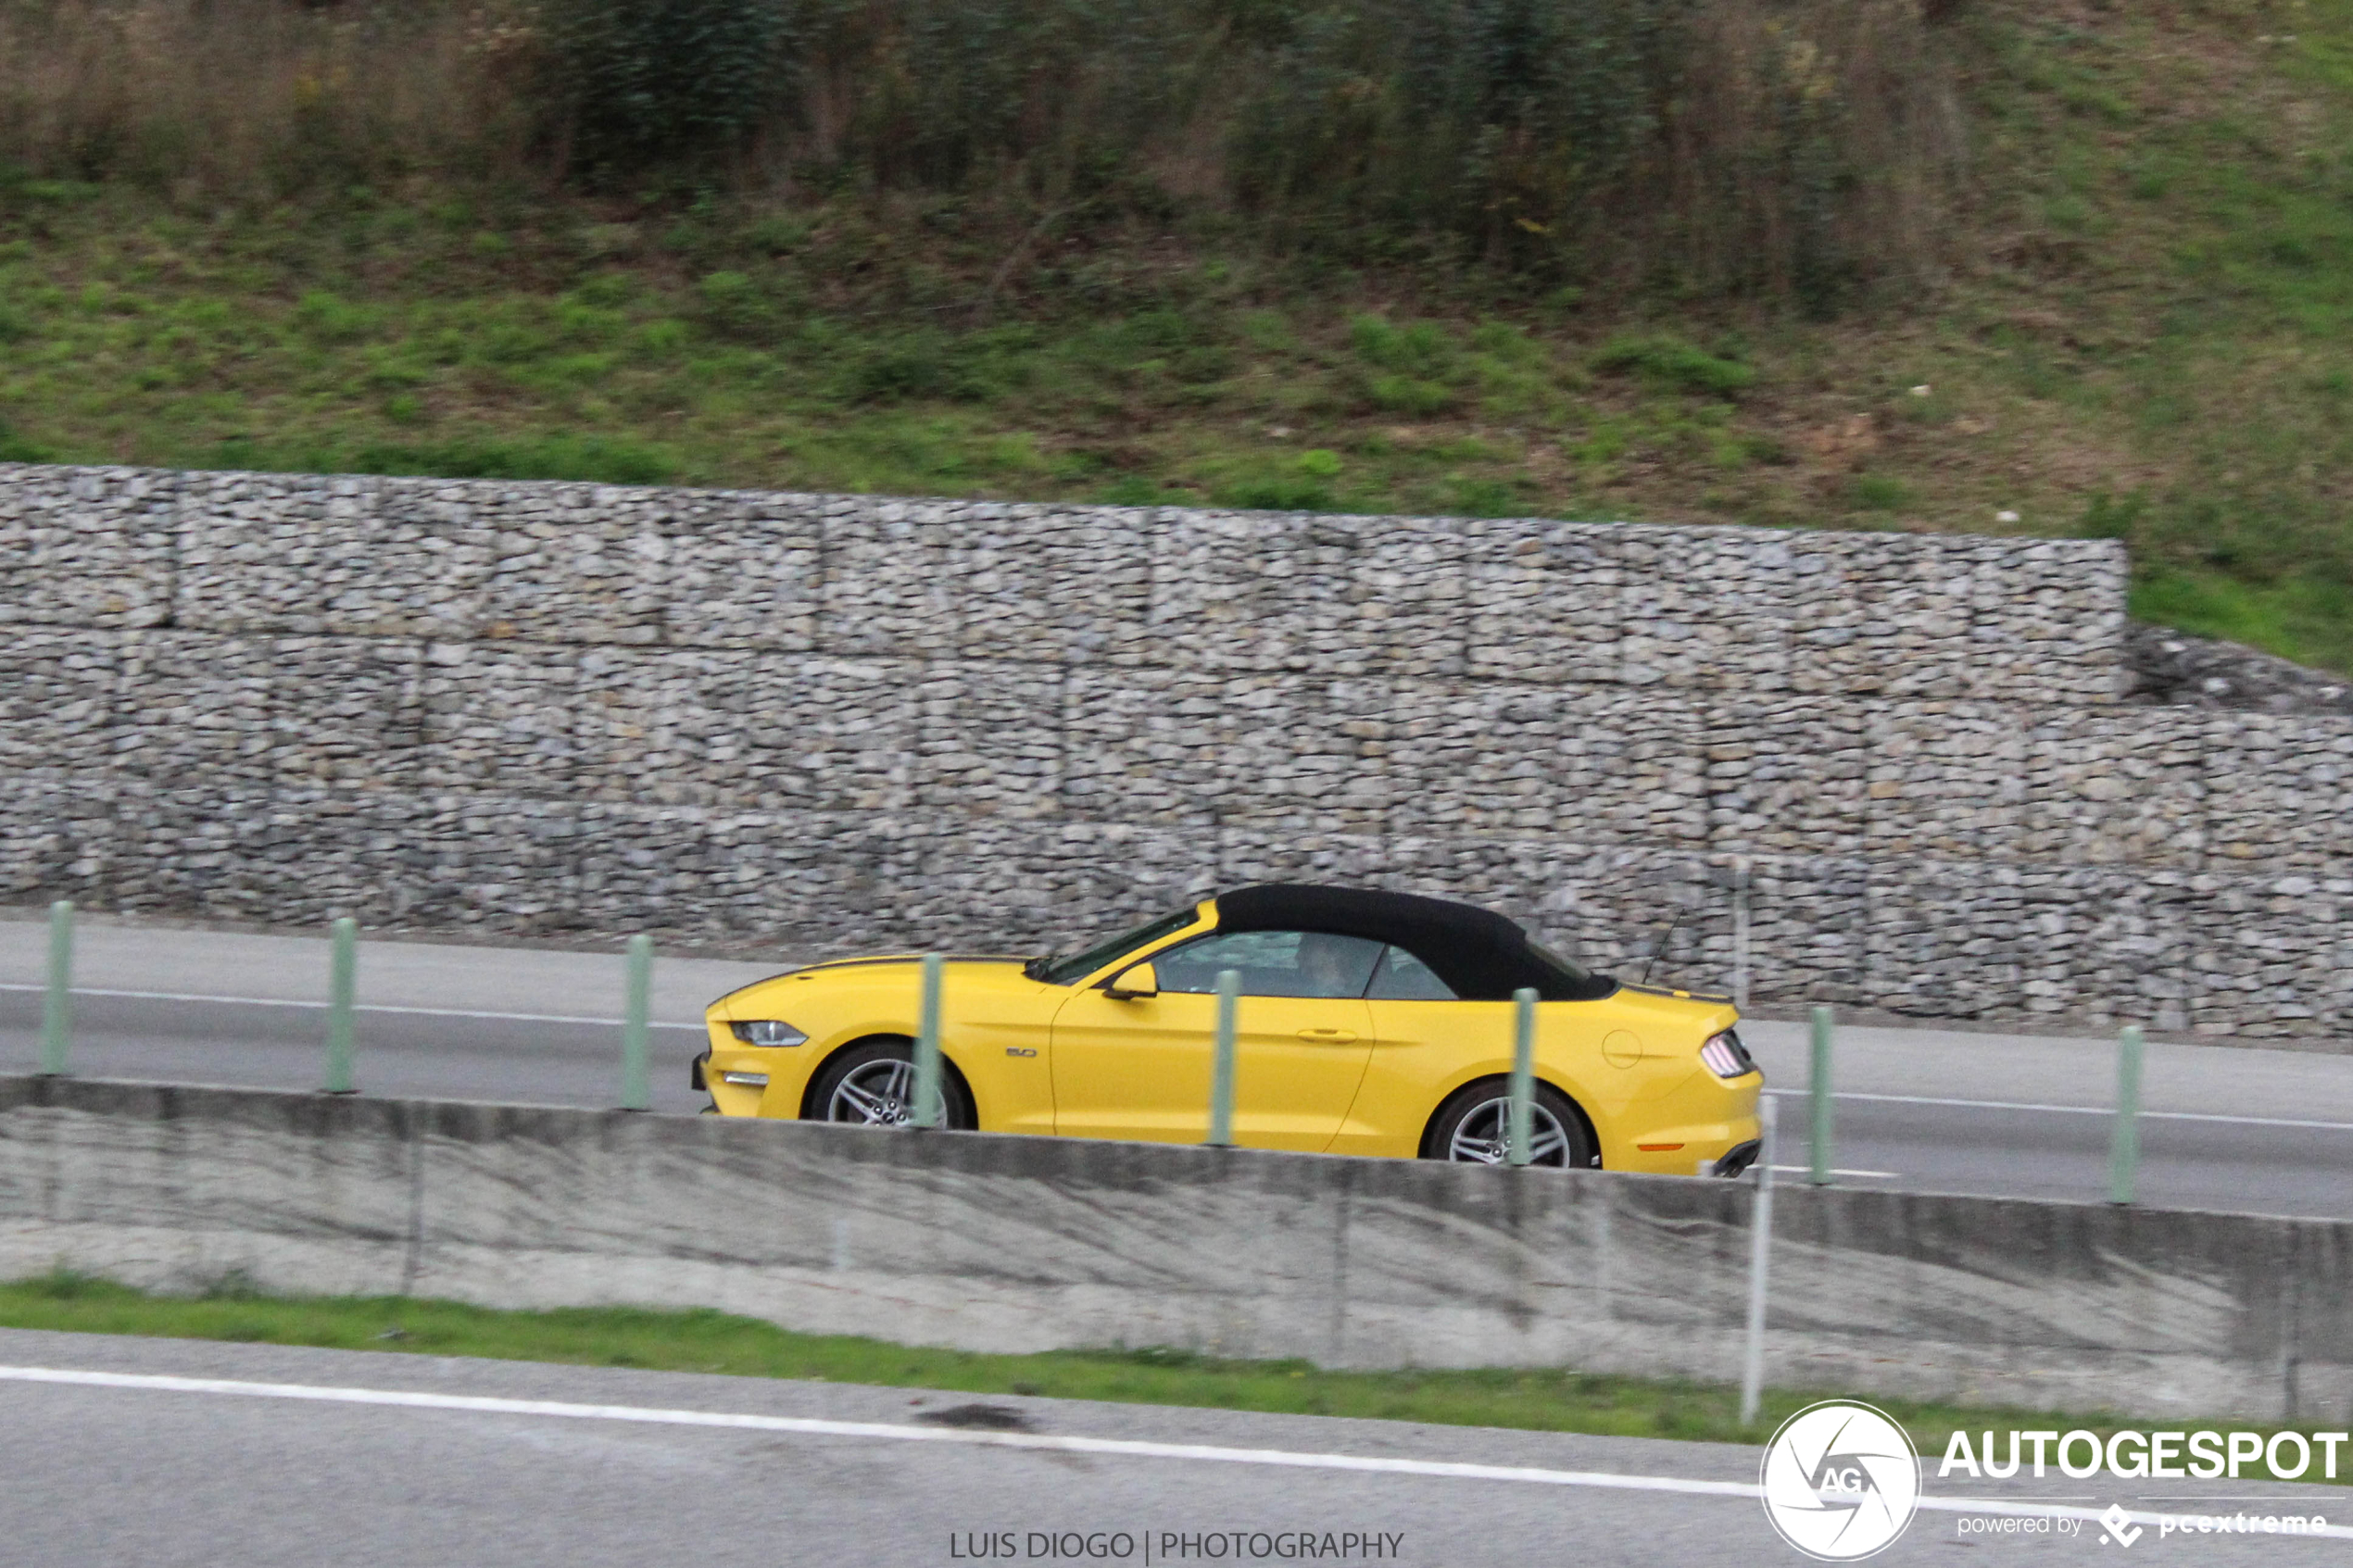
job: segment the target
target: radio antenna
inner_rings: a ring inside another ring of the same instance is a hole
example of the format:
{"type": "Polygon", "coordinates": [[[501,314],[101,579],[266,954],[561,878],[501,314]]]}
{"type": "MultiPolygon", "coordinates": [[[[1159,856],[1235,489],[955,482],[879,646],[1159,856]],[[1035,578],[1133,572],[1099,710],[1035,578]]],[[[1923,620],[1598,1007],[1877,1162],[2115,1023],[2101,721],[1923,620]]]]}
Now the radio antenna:
{"type": "Polygon", "coordinates": [[[1659,959],[1664,955],[1680,922],[1683,909],[1679,908],[1664,932],[1658,945],[1645,966],[1642,979],[1638,984],[1647,985],[1652,972],[1659,959]]]}

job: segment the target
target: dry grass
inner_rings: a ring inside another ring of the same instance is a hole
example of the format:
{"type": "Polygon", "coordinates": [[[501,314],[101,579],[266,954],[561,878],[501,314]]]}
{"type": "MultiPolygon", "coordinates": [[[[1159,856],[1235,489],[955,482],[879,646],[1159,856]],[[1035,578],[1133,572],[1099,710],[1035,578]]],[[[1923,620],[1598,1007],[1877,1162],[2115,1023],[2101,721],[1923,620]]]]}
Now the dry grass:
{"type": "Polygon", "coordinates": [[[418,177],[616,188],[617,180],[786,200],[845,188],[961,194],[1000,212],[1010,240],[1045,220],[1242,221],[1288,245],[1498,268],[1509,274],[1828,300],[1863,278],[1933,273],[1949,258],[1949,213],[1962,145],[1949,61],[1911,0],[1530,0],[1528,39],[1481,11],[1436,19],[1418,0],[1364,0],[1335,13],[1285,1],[1242,26],[1219,0],[1009,0],[979,9],[957,0],[883,0],[853,8],[771,0],[787,17],[749,133],[666,153],[660,168],[621,172],[588,148],[630,144],[617,107],[579,87],[615,69],[572,59],[565,18],[593,0],[0,0],[0,162],[39,178],[134,182],[181,202],[278,200],[418,177]]]}
{"type": "Polygon", "coordinates": [[[1924,279],[1944,273],[1957,258],[1956,207],[1965,171],[1966,135],[1946,41],[1923,22],[1916,0],[1808,0],[1797,5],[1718,4],[1699,11],[1689,82],[1671,108],[1656,155],[1655,187],[1667,193],[1666,240],[1687,276],[1709,283],[1740,282],[1768,295],[1820,298],[1852,280],[1835,272],[1924,279]],[[1836,188],[1856,171],[1869,172],[1850,189],[1836,188]]]}
{"type": "Polygon", "coordinates": [[[527,40],[486,17],[427,0],[418,5],[308,6],[282,0],[141,0],[121,7],[85,0],[0,0],[0,156],[38,176],[94,181],[132,180],[191,200],[278,196],[324,182],[364,184],[422,172],[494,174],[520,169],[525,123],[515,104],[517,46],[527,40]]]}

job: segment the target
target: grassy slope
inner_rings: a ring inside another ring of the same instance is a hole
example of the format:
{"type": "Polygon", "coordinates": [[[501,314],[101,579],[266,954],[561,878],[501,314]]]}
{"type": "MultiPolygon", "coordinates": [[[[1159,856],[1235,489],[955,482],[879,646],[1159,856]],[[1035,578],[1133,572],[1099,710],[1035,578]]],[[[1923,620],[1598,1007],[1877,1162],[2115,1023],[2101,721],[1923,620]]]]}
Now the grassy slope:
{"type": "Polygon", "coordinates": [[[2122,533],[2135,546],[2140,613],[2353,671],[2353,540],[2343,516],[2353,370],[2344,333],[2353,295],[2353,0],[2032,6],[1986,0],[1960,26],[1977,190],[1949,279],[1817,322],[1777,312],[1557,295],[1529,299],[1496,281],[1316,269],[1216,232],[1014,227],[957,202],[837,200],[791,207],[458,194],[441,187],[353,192],[297,211],[188,211],[140,191],[19,182],[0,191],[0,455],[170,464],[568,476],[926,493],[1998,532],[2122,533]]]}
{"type": "MultiPolygon", "coordinates": [[[[273,1298],[233,1290],[196,1299],[151,1297],[84,1276],[62,1273],[0,1286],[0,1326],[277,1344],[843,1382],[922,1388],[1678,1439],[1755,1443],[1821,1394],[1767,1390],[1755,1425],[1739,1423],[1737,1391],[1707,1385],[1542,1370],[1329,1372],[1302,1361],[1232,1361],[1154,1349],[988,1355],[800,1334],[710,1311],[678,1312],[611,1308],[510,1312],[409,1298],[273,1298]]],[[[1879,1400],[1929,1456],[1943,1453],[1954,1430],[2042,1426],[2107,1432],[2135,1424],[2117,1414],[2066,1415],[1911,1400],[1879,1400]]]]}

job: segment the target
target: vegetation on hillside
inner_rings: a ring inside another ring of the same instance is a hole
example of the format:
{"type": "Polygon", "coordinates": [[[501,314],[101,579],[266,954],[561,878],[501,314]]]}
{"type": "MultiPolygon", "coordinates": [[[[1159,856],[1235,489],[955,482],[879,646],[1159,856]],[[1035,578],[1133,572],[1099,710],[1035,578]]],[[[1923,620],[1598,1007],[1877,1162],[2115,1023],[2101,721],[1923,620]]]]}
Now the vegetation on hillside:
{"type": "Polygon", "coordinates": [[[2108,535],[2131,542],[2141,614],[2353,670],[2353,545],[2341,484],[2353,451],[2353,0],[0,0],[0,458],[761,484],[1044,497],[2108,535]]]}

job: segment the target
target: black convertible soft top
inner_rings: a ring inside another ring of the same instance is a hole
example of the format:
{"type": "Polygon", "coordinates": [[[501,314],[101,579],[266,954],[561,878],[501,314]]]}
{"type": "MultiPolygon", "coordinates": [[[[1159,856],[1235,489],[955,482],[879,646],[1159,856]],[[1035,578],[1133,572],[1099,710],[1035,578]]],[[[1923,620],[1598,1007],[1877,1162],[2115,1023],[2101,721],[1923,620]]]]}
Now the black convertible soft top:
{"type": "Polygon", "coordinates": [[[1323,932],[1391,943],[1414,954],[1464,1000],[1508,1000],[1518,988],[1533,987],[1542,1000],[1593,1000],[1617,989],[1614,978],[1590,973],[1533,948],[1521,927],[1503,915],[1466,904],[1395,892],[1296,884],[1264,884],[1242,888],[1216,897],[1217,929],[1227,931],[1293,930],[1323,932]]]}

